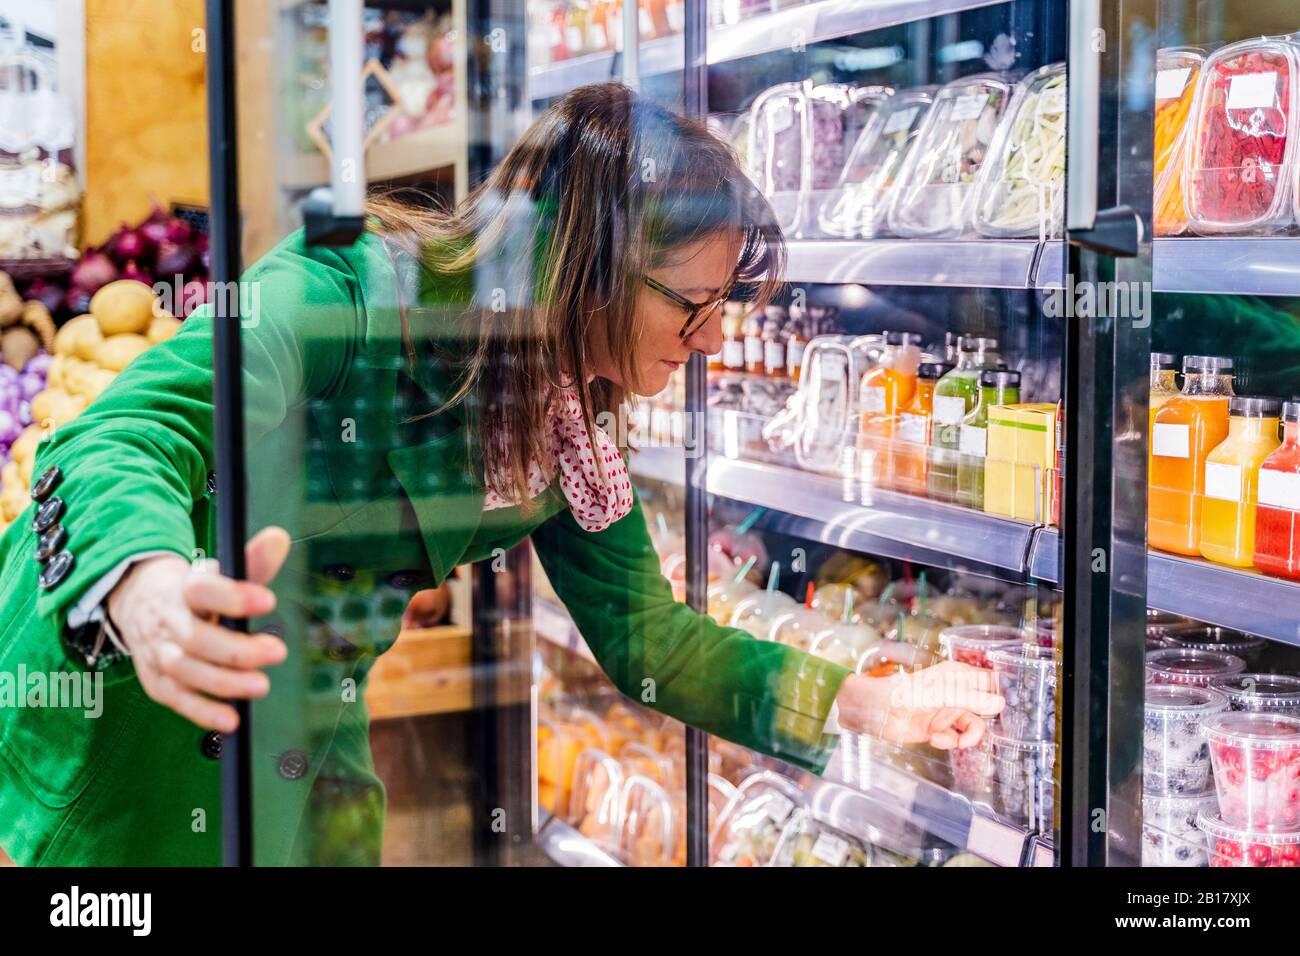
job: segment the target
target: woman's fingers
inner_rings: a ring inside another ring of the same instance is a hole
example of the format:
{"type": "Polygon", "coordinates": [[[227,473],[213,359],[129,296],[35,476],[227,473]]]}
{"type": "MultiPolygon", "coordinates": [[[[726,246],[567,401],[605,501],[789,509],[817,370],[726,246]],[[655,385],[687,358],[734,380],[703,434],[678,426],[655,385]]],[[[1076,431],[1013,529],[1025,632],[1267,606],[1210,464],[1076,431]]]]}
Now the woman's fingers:
{"type": "Polygon", "coordinates": [[[183,686],[167,674],[154,674],[146,686],[152,699],[184,716],[200,727],[228,734],[238,729],[238,715],[233,707],[207,698],[183,686]]]}
{"type": "Polygon", "coordinates": [[[930,744],[938,749],[948,749],[973,746],[983,736],[984,724],[982,720],[970,712],[959,708],[947,708],[939,710],[931,719],[927,730],[930,744]]]}
{"type": "Polygon", "coordinates": [[[269,692],[270,684],[269,678],[259,670],[238,670],[217,666],[191,656],[184,655],[163,666],[163,672],[188,690],[198,691],[216,698],[256,698],[265,696],[269,692]]]}
{"type": "Polygon", "coordinates": [[[275,609],[275,595],[267,587],[245,581],[237,581],[218,574],[200,573],[189,574],[182,586],[182,593],[186,603],[198,615],[217,615],[234,618],[242,618],[268,614],[275,609]]]}
{"type": "Polygon", "coordinates": [[[210,622],[195,619],[192,624],[191,633],[183,643],[190,654],[213,664],[228,668],[249,670],[272,666],[283,662],[287,656],[287,647],[283,641],[269,634],[250,635],[232,631],[210,622]]]}
{"type": "Polygon", "coordinates": [[[285,529],[269,525],[257,533],[246,543],[246,563],[247,579],[253,583],[265,585],[272,581],[282,566],[290,551],[291,539],[289,534],[285,529]]]}

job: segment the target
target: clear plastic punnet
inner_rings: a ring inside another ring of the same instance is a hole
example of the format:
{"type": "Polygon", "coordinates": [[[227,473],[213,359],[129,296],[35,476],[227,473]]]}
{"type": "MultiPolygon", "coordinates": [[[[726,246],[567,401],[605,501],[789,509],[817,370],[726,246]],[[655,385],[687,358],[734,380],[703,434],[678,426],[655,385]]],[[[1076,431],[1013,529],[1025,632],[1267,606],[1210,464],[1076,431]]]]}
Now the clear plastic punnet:
{"type": "Polygon", "coordinates": [[[1205,810],[1198,816],[1197,827],[1205,835],[1210,867],[1300,867],[1300,830],[1269,831],[1237,826],[1228,823],[1219,815],[1205,810]]]}
{"type": "Polygon", "coordinates": [[[1209,687],[1214,679],[1240,673],[1245,669],[1245,661],[1238,656],[1221,652],[1194,650],[1182,648],[1169,648],[1151,652],[1146,655],[1146,669],[1148,682],[1154,684],[1176,684],[1209,687]]]}
{"type": "Polygon", "coordinates": [[[752,106],[747,155],[758,186],[769,200],[781,226],[787,232],[794,233],[800,224],[807,171],[808,144],[811,134],[809,83],[782,83],[770,88],[756,98],[752,106]]]}
{"type": "Polygon", "coordinates": [[[797,811],[806,807],[807,799],[802,789],[788,779],[770,771],[760,771],[744,779],[720,814],[710,833],[711,866],[769,866],[785,829],[793,822],[797,811]]]}
{"type": "Polygon", "coordinates": [[[1215,679],[1211,685],[1213,689],[1225,695],[1232,710],[1300,716],[1300,677],[1290,675],[1259,673],[1241,673],[1231,677],[1215,679]]]}
{"type": "Polygon", "coordinates": [[[886,233],[888,205],[894,184],[932,104],[936,86],[900,91],[882,102],[873,112],[852,146],[835,187],[820,196],[817,223],[822,235],[841,239],[872,238],[886,233]]]}
{"type": "Polygon", "coordinates": [[[958,238],[970,232],[976,180],[1011,98],[1014,79],[1005,74],[981,74],[953,81],[939,91],[899,176],[889,208],[888,219],[890,230],[901,236],[921,238],[958,238]]]}
{"type": "Polygon", "coordinates": [[[1029,645],[987,651],[987,656],[997,682],[997,692],[1006,700],[1003,709],[994,719],[994,727],[1000,734],[1021,740],[1050,740],[1054,738],[1056,719],[1056,701],[1059,667],[1055,649],[1029,645]]]}
{"type": "Polygon", "coordinates": [[[1187,225],[1184,197],[1184,157],[1197,85],[1205,58],[1204,50],[1194,47],[1174,47],[1157,51],[1155,102],[1153,228],[1156,235],[1178,235],[1186,231],[1187,225]]]}
{"type": "Polygon", "coordinates": [[[992,666],[988,658],[988,651],[1014,648],[1031,640],[1031,636],[1020,628],[994,625],[968,625],[944,629],[939,636],[940,655],[947,659],[987,669],[992,666]]]}
{"type": "Polygon", "coordinates": [[[981,166],[976,193],[974,224],[978,232],[989,237],[1023,237],[1045,239],[1060,237],[1063,219],[1066,158],[1066,64],[1061,63],[1044,66],[1018,83],[1006,115],[989,147],[989,158],[981,166]]]}
{"type": "Polygon", "coordinates": [[[625,775],[622,764],[602,751],[588,747],[579,753],[575,762],[571,794],[567,819],[585,836],[604,849],[615,851],[619,834],[622,788],[625,775]]]}
{"type": "Polygon", "coordinates": [[[871,844],[818,822],[808,811],[798,811],[790,826],[785,831],[769,865],[777,867],[819,867],[824,868],[867,867],[872,865],[872,848],[871,844]]]}
{"type": "Polygon", "coordinates": [[[1204,834],[1196,827],[1200,814],[1216,814],[1218,802],[1213,791],[1206,793],[1165,795],[1144,793],[1142,800],[1143,833],[1141,863],[1145,867],[1204,867],[1208,862],[1204,834]]]}
{"type": "Polygon", "coordinates": [[[1169,647],[1228,653],[1243,659],[1248,667],[1255,666],[1267,642],[1264,638],[1217,626],[1192,624],[1170,626],[1164,633],[1164,639],[1169,647]]]}
{"type": "Polygon", "coordinates": [[[1145,792],[1160,794],[1199,794],[1209,789],[1211,767],[1209,749],[1202,731],[1203,722],[1227,709],[1228,703],[1224,695],[1203,687],[1174,684],[1149,684],[1145,689],[1143,744],[1143,783],[1145,792]]]}
{"type": "Polygon", "coordinates": [[[1191,230],[1203,234],[1270,234],[1284,230],[1293,222],[1292,195],[1294,191],[1297,75],[1300,65],[1296,44],[1289,37],[1265,37],[1241,41],[1220,48],[1207,57],[1197,89],[1184,172],[1186,210],[1191,230]]]}
{"type": "Polygon", "coordinates": [[[1300,787],[1295,786],[1300,769],[1300,718],[1274,714],[1228,711],[1207,720],[1203,726],[1209,743],[1220,813],[1224,821],[1232,825],[1263,830],[1294,829],[1300,826],[1300,787]]]}

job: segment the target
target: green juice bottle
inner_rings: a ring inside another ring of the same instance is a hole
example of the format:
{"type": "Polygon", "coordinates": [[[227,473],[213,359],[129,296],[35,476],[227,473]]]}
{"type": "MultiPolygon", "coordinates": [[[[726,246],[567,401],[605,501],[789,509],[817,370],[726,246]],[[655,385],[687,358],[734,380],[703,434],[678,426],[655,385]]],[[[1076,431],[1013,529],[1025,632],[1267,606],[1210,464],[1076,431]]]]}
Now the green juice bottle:
{"type": "Polygon", "coordinates": [[[982,371],[979,375],[979,400],[975,408],[963,419],[960,432],[957,477],[957,503],[971,509],[983,510],[985,467],[987,443],[988,411],[992,406],[1019,403],[1021,374],[1015,370],[994,369],[982,371]]]}
{"type": "Polygon", "coordinates": [[[984,370],[998,367],[1001,358],[997,339],[963,335],[958,343],[958,366],[943,376],[936,385],[934,395],[930,463],[927,482],[929,495],[942,501],[953,501],[957,498],[960,433],[962,421],[979,402],[979,375],[984,370]]]}

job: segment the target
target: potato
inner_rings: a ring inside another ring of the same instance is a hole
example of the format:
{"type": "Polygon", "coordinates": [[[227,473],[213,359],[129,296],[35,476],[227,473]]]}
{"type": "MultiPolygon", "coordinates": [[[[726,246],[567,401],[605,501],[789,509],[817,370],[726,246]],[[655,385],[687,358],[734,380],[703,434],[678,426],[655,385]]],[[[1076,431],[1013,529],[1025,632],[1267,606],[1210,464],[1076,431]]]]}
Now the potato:
{"type": "Polygon", "coordinates": [[[85,374],[83,387],[79,394],[92,401],[100,395],[116,378],[116,373],[96,367],[85,374]]]}
{"type": "Polygon", "coordinates": [[[181,321],[169,315],[162,315],[153,319],[147,331],[147,337],[151,343],[156,344],[167,340],[174,336],[181,326],[181,321]]]}
{"type": "Polygon", "coordinates": [[[56,425],[62,425],[74,419],[84,411],[88,404],[88,400],[84,396],[63,394],[56,398],[51,410],[51,416],[56,425]]]}
{"type": "Polygon", "coordinates": [[[29,360],[39,351],[40,343],[36,333],[24,326],[16,326],[6,329],[0,336],[0,354],[4,362],[20,372],[29,360]]]}
{"type": "Polygon", "coordinates": [[[38,423],[27,427],[11,447],[11,460],[20,465],[24,462],[32,460],[42,435],[42,430],[38,423]]]}
{"type": "Polygon", "coordinates": [[[34,465],[34,457],[20,464],[20,475],[24,492],[28,489],[30,489],[34,465]]]}
{"type": "Polygon", "coordinates": [[[102,368],[116,372],[122,371],[139,355],[148,349],[152,343],[143,335],[125,333],[108,336],[95,351],[95,362],[102,368]]]}
{"type": "Polygon", "coordinates": [[[79,355],[84,359],[90,357],[81,353],[80,344],[83,338],[88,339],[88,347],[93,349],[103,337],[96,318],[88,312],[67,321],[56,333],[53,344],[53,351],[56,357],[62,355],[79,355]]]}
{"type": "Polygon", "coordinates": [[[0,471],[0,483],[6,486],[20,482],[20,470],[19,466],[16,462],[10,461],[0,471]]]}
{"type": "Polygon", "coordinates": [[[90,312],[98,320],[101,331],[106,336],[129,333],[144,333],[149,326],[154,316],[153,310],[156,297],[152,289],[141,282],[130,279],[122,279],[109,283],[96,292],[90,303],[90,312]]]}
{"type": "Polygon", "coordinates": [[[20,485],[6,485],[0,495],[0,517],[7,524],[17,519],[24,509],[31,503],[25,488],[20,485]]]}
{"type": "Polygon", "coordinates": [[[61,388],[49,388],[37,394],[31,401],[31,413],[34,422],[38,424],[54,417],[53,413],[54,407],[67,393],[61,388]]]}

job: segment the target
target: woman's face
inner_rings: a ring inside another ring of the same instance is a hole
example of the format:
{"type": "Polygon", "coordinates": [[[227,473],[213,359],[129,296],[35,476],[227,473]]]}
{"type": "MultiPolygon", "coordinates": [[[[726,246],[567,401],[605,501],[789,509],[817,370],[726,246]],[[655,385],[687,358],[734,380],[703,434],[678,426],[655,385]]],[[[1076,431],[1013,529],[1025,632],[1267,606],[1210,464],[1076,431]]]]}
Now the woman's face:
{"type": "MultiPolygon", "coordinates": [[[[634,320],[640,333],[634,348],[633,363],[636,381],[625,381],[605,342],[594,343],[595,373],[632,393],[648,396],[656,394],[666,386],[672,372],[686,362],[692,352],[713,354],[721,350],[723,338],[720,305],[710,311],[706,320],[701,313],[699,326],[684,339],[678,335],[689,316],[687,308],[642,282],[639,292],[634,320]]],[[[711,302],[724,292],[732,279],[741,249],[742,237],[740,231],[722,231],[671,251],[663,264],[648,271],[649,277],[693,303],[711,302]]]]}

